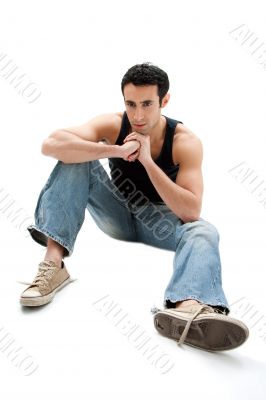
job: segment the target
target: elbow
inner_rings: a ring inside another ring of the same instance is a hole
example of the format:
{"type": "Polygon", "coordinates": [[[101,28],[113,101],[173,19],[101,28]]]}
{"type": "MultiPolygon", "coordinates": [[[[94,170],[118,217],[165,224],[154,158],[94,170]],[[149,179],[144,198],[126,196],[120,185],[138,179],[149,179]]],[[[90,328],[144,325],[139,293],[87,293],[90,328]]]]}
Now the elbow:
{"type": "Polygon", "coordinates": [[[56,132],[54,133],[53,133],[43,141],[41,148],[41,152],[43,155],[52,157],[65,164],[73,162],[71,161],[70,161],[66,158],[61,150],[59,145],[60,143],[56,136],[56,132]]]}
{"type": "Polygon", "coordinates": [[[41,153],[46,156],[53,156],[53,150],[55,146],[56,140],[56,136],[55,138],[56,132],[53,132],[50,136],[43,141],[41,148],[41,153]]]}
{"type": "Polygon", "coordinates": [[[191,216],[186,216],[181,218],[184,223],[193,222],[198,221],[200,217],[200,215],[189,215],[191,216]]]}
{"type": "Polygon", "coordinates": [[[44,140],[41,147],[41,152],[42,154],[47,156],[48,154],[49,156],[49,140],[48,138],[44,140]]]}
{"type": "Polygon", "coordinates": [[[190,222],[194,222],[199,220],[200,218],[201,211],[201,207],[199,207],[192,212],[188,214],[181,216],[182,221],[185,223],[190,222]]]}

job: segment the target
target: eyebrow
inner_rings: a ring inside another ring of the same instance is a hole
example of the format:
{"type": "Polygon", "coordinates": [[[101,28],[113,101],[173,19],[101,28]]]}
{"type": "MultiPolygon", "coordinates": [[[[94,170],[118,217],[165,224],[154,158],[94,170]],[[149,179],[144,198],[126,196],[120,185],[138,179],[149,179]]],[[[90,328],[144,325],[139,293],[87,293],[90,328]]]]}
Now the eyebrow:
{"type": "MultiPolygon", "coordinates": [[[[151,100],[145,100],[139,103],[145,103],[149,102],[153,103],[155,101],[151,100]]],[[[130,100],[125,100],[125,103],[131,103],[136,104],[134,101],[130,100]]]]}

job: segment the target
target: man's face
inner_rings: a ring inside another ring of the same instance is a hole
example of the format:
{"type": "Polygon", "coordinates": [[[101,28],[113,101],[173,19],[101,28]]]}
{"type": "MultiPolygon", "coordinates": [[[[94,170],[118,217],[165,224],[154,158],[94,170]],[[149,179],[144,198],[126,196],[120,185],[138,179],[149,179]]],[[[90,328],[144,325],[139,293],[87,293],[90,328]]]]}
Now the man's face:
{"type": "MultiPolygon", "coordinates": [[[[159,97],[157,93],[157,85],[140,86],[136,86],[131,83],[125,85],[124,90],[124,100],[126,108],[127,115],[133,131],[139,132],[143,134],[148,134],[155,124],[159,121],[161,114],[161,109],[159,105],[159,97]]],[[[164,107],[164,101],[161,106],[164,107]]]]}

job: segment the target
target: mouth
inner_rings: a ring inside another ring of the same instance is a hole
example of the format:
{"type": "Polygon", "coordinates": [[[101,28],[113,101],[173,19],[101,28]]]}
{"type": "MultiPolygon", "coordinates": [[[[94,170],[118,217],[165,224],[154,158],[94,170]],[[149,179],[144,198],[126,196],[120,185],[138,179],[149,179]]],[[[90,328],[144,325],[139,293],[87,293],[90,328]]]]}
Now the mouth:
{"type": "Polygon", "coordinates": [[[141,125],[134,124],[134,127],[139,128],[141,128],[145,126],[145,124],[141,124],[141,125]]]}

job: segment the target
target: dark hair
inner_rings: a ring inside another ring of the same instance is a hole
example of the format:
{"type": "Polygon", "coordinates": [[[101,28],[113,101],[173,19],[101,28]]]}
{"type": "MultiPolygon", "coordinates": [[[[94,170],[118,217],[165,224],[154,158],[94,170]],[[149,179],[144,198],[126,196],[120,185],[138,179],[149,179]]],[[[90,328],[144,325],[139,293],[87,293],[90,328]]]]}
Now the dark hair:
{"type": "Polygon", "coordinates": [[[170,85],[167,73],[161,69],[157,66],[149,62],[146,62],[141,64],[137,64],[131,67],[126,73],[122,79],[121,86],[122,93],[124,97],[124,86],[129,83],[131,83],[137,86],[153,85],[157,85],[157,91],[159,98],[159,104],[161,107],[163,97],[167,94],[170,85]]]}

